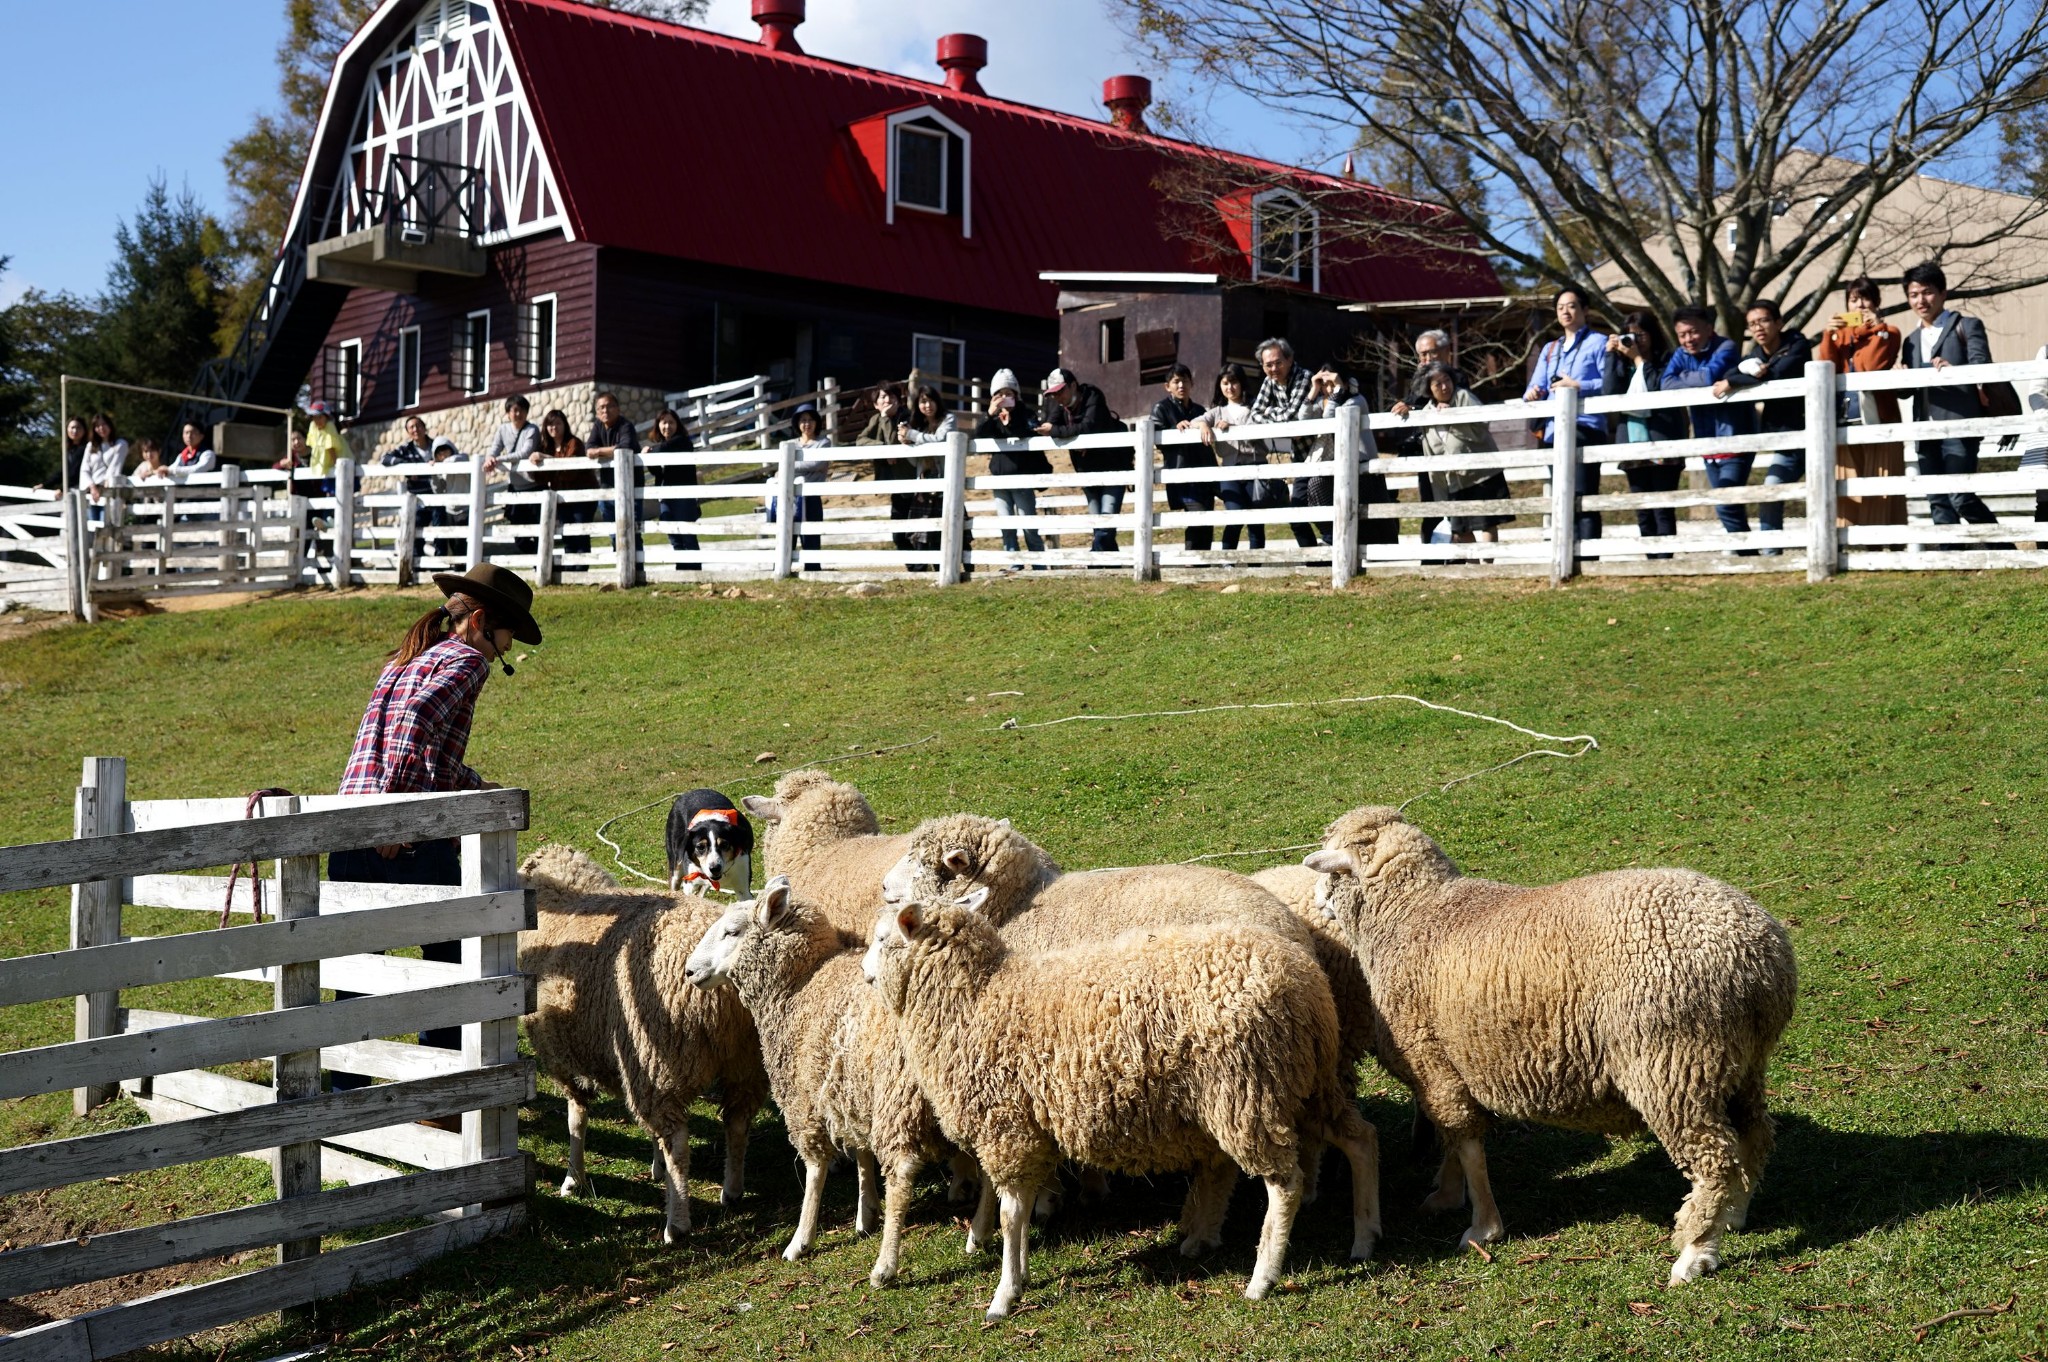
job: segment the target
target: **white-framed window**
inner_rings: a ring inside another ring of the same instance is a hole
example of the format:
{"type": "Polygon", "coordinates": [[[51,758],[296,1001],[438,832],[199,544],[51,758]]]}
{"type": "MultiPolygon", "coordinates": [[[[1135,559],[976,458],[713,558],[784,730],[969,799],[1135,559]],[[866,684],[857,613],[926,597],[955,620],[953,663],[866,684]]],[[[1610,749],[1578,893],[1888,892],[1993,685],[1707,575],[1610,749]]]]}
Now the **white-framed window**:
{"type": "Polygon", "coordinates": [[[359,338],[337,343],[331,353],[326,385],[328,397],[338,419],[353,420],[360,416],[362,342],[359,338]]]}
{"type": "Polygon", "coordinates": [[[542,382],[551,381],[556,374],[557,295],[549,294],[527,301],[520,309],[520,339],[519,349],[521,372],[528,378],[542,382]]]}
{"type": "Polygon", "coordinates": [[[1105,364],[1120,362],[1125,358],[1126,340],[1125,319],[1119,317],[1102,320],[1098,325],[1098,362],[1105,364]]]}
{"type": "Polygon", "coordinates": [[[401,328],[398,337],[398,364],[397,387],[398,406],[403,409],[419,406],[421,394],[422,354],[420,329],[417,325],[401,328]]]}
{"type": "Polygon", "coordinates": [[[887,221],[894,225],[898,208],[960,218],[963,238],[972,236],[971,141],[965,129],[933,108],[915,108],[887,116],[887,154],[888,158],[887,221]]]}
{"type": "Polygon", "coordinates": [[[913,338],[912,366],[920,375],[965,379],[965,346],[962,340],[931,335],[915,334],[913,338]]]}
{"type": "Polygon", "coordinates": [[[425,49],[457,37],[471,26],[470,0],[428,0],[416,21],[415,46],[419,49],[425,49]]]}
{"type": "Polygon", "coordinates": [[[474,394],[483,394],[489,391],[490,312],[486,309],[472,312],[456,325],[451,357],[451,386],[458,391],[474,394]]]}
{"type": "Polygon", "coordinates": [[[1255,277],[1283,279],[1319,287],[1318,215],[1315,210],[1292,192],[1276,188],[1253,198],[1252,248],[1255,277]]]}

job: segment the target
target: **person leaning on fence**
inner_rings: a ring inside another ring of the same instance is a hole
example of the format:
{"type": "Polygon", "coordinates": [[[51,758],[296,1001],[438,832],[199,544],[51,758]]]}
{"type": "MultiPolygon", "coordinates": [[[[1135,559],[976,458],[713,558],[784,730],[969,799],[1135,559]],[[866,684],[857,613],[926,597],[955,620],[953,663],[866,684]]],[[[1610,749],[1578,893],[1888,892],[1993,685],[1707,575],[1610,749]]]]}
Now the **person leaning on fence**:
{"type": "MultiPolygon", "coordinates": [[[[469,473],[449,471],[450,465],[460,466],[468,462],[451,439],[444,437],[434,437],[430,446],[430,462],[437,470],[430,480],[431,489],[440,496],[467,496],[469,489],[469,473]]],[[[422,511],[427,523],[438,527],[467,525],[467,508],[437,505],[422,511]]]]}
{"type": "MultiPolygon", "coordinates": [[[[1773,299],[1759,299],[1746,311],[1746,325],[1752,344],[1742,360],[1712,388],[1717,397],[1727,398],[1739,389],[1771,382],[1802,378],[1813,353],[1811,343],[1800,331],[1784,329],[1780,305],[1773,299]]],[[[1804,397],[1796,396],[1756,404],[1758,429],[1770,433],[1792,433],[1804,430],[1804,397]]],[[[1807,471],[1804,445],[1773,452],[1766,473],[1766,486],[1801,480],[1807,471]]],[[[1759,525],[1765,531],[1782,531],[1785,502],[1765,502],[1759,508],[1759,525]]],[[[1763,556],[1780,556],[1782,548],[1770,547],[1759,550],[1763,556]]]]}
{"type": "MultiPolygon", "coordinates": [[[[1659,392],[1670,354],[1661,328],[1652,314],[1636,310],[1623,316],[1621,330],[1609,337],[1603,359],[1603,395],[1626,396],[1659,392]]],[[[1683,440],[1690,434],[1687,413],[1679,407],[1621,411],[1613,418],[1612,433],[1615,442],[1629,444],[1683,440]]],[[[1667,493],[1677,490],[1686,465],[1683,456],[1623,459],[1620,464],[1630,493],[1667,493]]],[[[1670,506],[1639,508],[1635,513],[1639,537],[1646,539],[1676,535],[1676,509],[1670,506]]],[[[1670,559],[1668,552],[1648,554],[1652,560],[1670,559]]]]}
{"type": "Polygon", "coordinates": [[[67,489],[75,489],[81,486],[81,468],[90,436],[88,424],[83,417],[70,417],[66,423],[63,456],[64,461],[62,486],[67,489]]]}
{"type": "MultiPolygon", "coordinates": [[[[1562,333],[1540,349],[1524,399],[1531,402],[1549,400],[1558,389],[1578,388],[1582,398],[1600,393],[1607,335],[1591,328],[1584,290],[1569,285],[1554,295],[1554,311],[1562,333]]],[[[1606,443],[1608,433],[1604,417],[1584,412],[1583,405],[1576,425],[1580,450],[1606,443]]],[[[1573,470],[1572,494],[1575,506],[1579,498],[1598,491],[1599,461],[1588,462],[1582,453],[1573,470]]],[[[1581,541],[1601,537],[1601,514],[1581,509],[1575,516],[1576,537],[1581,541]]],[[[1555,419],[1544,421],[1539,444],[1548,449],[1555,445],[1555,419]]]]}
{"type": "Polygon", "coordinates": [[[338,460],[351,456],[350,447],[335,423],[330,405],[323,401],[314,401],[308,407],[307,466],[316,481],[316,495],[327,497],[335,496],[335,465],[338,460]]]}
{"type": "MultiPolygon", "coordinates": [[[[873,412],[854,442],[859,446],[893,447],[900,445],[900,435],[908,419],[906,388],[902,383],[890,382],[878,386],[872,393],[873,412]]],[[[912,476],[912,461],[902,458],[886,458],[876,455],[873,465],[874,476],[878,481],[904,479],[912,476]]],[[[901,494],[890,494],[891,520],[908,518],[908,504],[901,494]]],[[[912,545],[909,533],[892,533],[892,542],[897,551],[908,551],[912,545]]]]}
{"type": "MultiPolygon", "coordinates": [[[[1062,367],[1050,371],[1043,389],[1045,402],[1036,431],[1039,435],[1064,440],[1093,435],[1126,433],[1127,428],[1111,409],[1099,388],[1081,381],[1072,371],[1062,367]]],[[[1134,468],[1133,449],[1127,448],[1072,448],[1067,453],[1076,474],[1109,473],[1129,474],[1134,468]]],[[[1106,517],[1120,515],[1129,486],[1125,483],[1086,486],[1082,489],[1090,516],[1106,517]]],[[[1117,548],[1117,532],[1113,527],[1097,526],[1091,533],[1092,552],[1114,552],[1117,548]]]]}
{"type": "Polygon", "coordinates": [[[210,445],[207,428],[195,422],[186,422],[182,428],[183,447],[169,465],[169,475],[174,481],[183,484],[189,477],[216,472],[219,467],[218,457],[210,445]]]}
{"type": "MultiPolygon", "coordinates": [[[[1250,424],[1251,410],[1247,399],[1252,390],[1250,376],[1242,365],[1231,363],[1219,373],[1212,402],[1198,422],[1204,444],[1215,449],[1218,467],[1256,466],[1263,463],[1263,453],[1239,441],[1216,442],[1215,433],[1250,424]]],[[[1226,509],[1236,511],[1255,510],[1261,502],[1261,483],[1255,476],[1219,481],[1216,494],[1226,509]]],[[[1223,528],[1224,551],[1236,551],[1242,531],[1248,548],[1255,551],[1265,548],[1265,527],[1261,524],[1242,526],[1227,523],[1223,528]]]]}
{"type": "MultiPolygon", "coordinates": [[[[1164,383],[1165,394],[1151,409],[1156,432],[1183,432],[1193,430],[1201,420],[1204,408],[1192,400],[1193,373],[1185,364],[1175,363],[1169,370],[1164,383]]],[[[1168,483],[1165,487],[1169,510],[1185,512],[1207,512],[1214,508],[1214,483],[1168,483]]],[[[1164,467],[1169,470],[1188,468],[1213,469],[1218,465],[1213,449],[1204,444],[1169,444],[1162,446],[1164,467]]],[[[1202,552],[1211,548],[1213,540],[1212,526],[1191,524],[1183,532],[1185,548],[1202,552]]]]}
{"type": "MultiPolygon", "coordinates": [[[[1437,501],[1451,502],[1505,500],[1512,496],[1503,469],[1438,469],[1427,474],[1437,501]]],[[[1422,427],[1420,454],[1432,457],[1498,452],[1490,427],[1485,419],[1422,427]]],[[[1450,364],[1437,362],[1418,375],[1428,395],[1426,410],[1442,412],[1483,406],[1479,399],[1459,382],[1460,376],[1450,364]]],[[[1506,514],[1452,515],[1448,518],[1452,543],[1493,543],[1498,541],[1497,527],[1513,520],[1506,514]]]]}
{"type": "MultiPolygon", "coordinates": [[[[1833,364],[1839,374],[1883,372],[1894,367],[1903,344],[1900,330],[1881,319],[1881,291],[1866,275],[1845,285],[1845,310],[1833,317],[1815,349],[1815,357],[1833,364]]],[[[1837,443],[1836,462],[1839,477],[1897,477],[1905,474],[1902,442],[1862,444],[1837,443]]],[[[1839,524],[1906,524],[1907,514],[1905,497],[1841,496],[1838,500],[1839,524]]],[[[1844,394],[1848,414],[1866,424],[1897,425],[1901,415],[1897,394],[1889,390],[1844,394]]]]}
{"type": "Polygon", "coordinates": [[[163,482],[171,480],[171,471],[163,456],[160,442],[152,436],[140,436],[136,443],[138,461],[134,469],[128,474],[131,483],[138,485],[148,482],[163,482]]]}
{"type": "MultiPolygon", "coordinates": [[[[596,491],[599,486],[596,471],[589,469],[565,469],[553,466],[560,461],[587,459],[585,443],[573,435],[566,413],[559,409],[550,409],[541,420],[539,445],[528,462],[533,483],[539,488],[560,493],[575,491],[596,491]]],[[[570,500],[557,496],[557,525],[588,524],[598,517],[598,505],[593,499],[570,500]]],[[[590,538],[587,534],[564,535],[561,540],[564,553],[587,554],[590,550],[590,538]]]]}
{"type": "MultiPolygon", "coordinates": [[[[433,458],[433,447],[424,419],[416,415],[405,418],[404,428],[407,439],[381,456],[380,466],[393,467],[409,464],[429,465],[433,458]]],[[[426,555],[425,538],[418,532],[434,522],[433,513],[438,507],[418,507],[414,545],[415,562],[426,555]]],[[[405,477],[401,484],[404,490],[417,496],[432,495],[434,482],[431,476],[405,477]]]]}
{"type": "MultiPolygon", "coordinates": [[[[1906,368],[1939,370],[1960,365],[1977,365],[1993,363],[1983,322],[1946,307],[1947,283],[1940,265],[1928,261],[1904,270],[1909,307],[1921,323],[1904,341],[1902,360],[1906,368]]],[[[1977,473],[1980,439],[1976,437],[1918,439],[1919,472],[1922,476],[1965,475],[1977,473]]],[[[1973,419],[1988,415],[1980,389],[1974,385],[1917,389],[1919,419],[1933,422],[1973,419]]],[[[1935,525],[1997,524],[1996,518],[1975,491],[1928,494],[1929,515],[1935,525]]],[[[2010,544],[1984,544],[1983,548],[2010,548],[2010,544]]]]}
{"type": "MultiPolygon", "coordinates": [[[[799,450],[818,450],[832,448],[834,443],[830,434],[824,430],[821,416],[815,404],[806,402],[799,405],[792,413],[792,439],[799,450]]],[[[799,495],[794,522],[799,526],[805,523],[823,524],[823,505],[821,496],[799,495]]],[[[795,476],[804,483],[823,482],[829,475],[829,462],[824,460],[798,460],[794,467],[795,476]]],[[[807,551],[819,550],[822,536],[806,534],[799,537],[800,546],[807,551]]],[[[778,498],[770,497],[766,517],[768,524],[776,523],[780,509],[778,498]]],[[[806,562],[805,570],[817,570],[819,566],[816,562],[806,562]]]]}
{"type": "MultiPolygon", "coordinates": [[[[908,417],[897,433],[899,444],[926,450],[921,456],[910,459],[911,475],[926,480],[939,474],[941,461],[929,447],[944,445],[958,426],[955,414],[946,412],[937,388],[921,384],[913,391],[908,417]]],[[[891,495],[892,519],[932,519],[943,515],[942,494],[926,491],[891,495]]],[[[905,536],[912,551],[933,552],[939,548],[940,537],[937,531],[914,531],[905,536]]],[[[916,563],[908,565],[911,572],[936,571],[934,564],[916,563]]]]}
{"type": "MultiPolygon", "coordinates": [[[[512,674],[503,657],[514,641],[539,646],[543,635],[531,612],[533,589],[509,569],[483,562],[461,575],[437,573],[433,580],[447,600],[415,621],[379,675],[352,746],[338,793],[345,795],[426,793],[498,788],[464,763],[476,702],[495,662],[512,674]]],[[[328,856],[327,877],[330,881],[458,886],[462,880],[458,840],[447,839],[336,851],[328,856]]],[[[460,941],[424,944],[421,956],[430,961],[461,962],[460,941]]],[[[460,1048],[460,1028],[420,1033],[420,1044],[447,1049],[460,1048]]],[[[367,1078],[338,1072],[331,1075],[335,1089],[367,1086],[367,1078]]]]}
{"type": "Polygon", "coordinates": [[[118,436],[112,414],[102,412],[93,418],[92,428],[79,469],[77,485],[83,487],[91,503],[91,518],[97,521],[102,517],[105,492],[109,488],[123,485],[129,443],[118,436]]]}
{"type": "MultiPolygon", "coordinates": [[[[1020,442],[1014,447],[997,449],[990,457],[989,471],[992,476],[1046,475],[1053,471],[1045,452],[1021,446],[1033,436],[1031,425],[1022,408],[1021,385],[1012,369],[998,369],[990,380],[989,414],[974,431],[975,439],[1020,442]]],[[[1036,488],[993,488],[992,495],[1001,517],[1031,517],[1036,515],[1036,488]]],[[[1043,537],[1037,529],[1025,528],[1022,541],[1029,552],[1039,553],[1044,551],[1043,537]]],[[[1019,535],[1014,528],[1000,530],[1005,552],[1019,552],[1019,535]]]]}
{"type": "MultiPolygon", "coordinates": [[[[1303,411],[1304,419],[1331,419],[1342,407],[1366,405],[1355,381],[1328,363],[1311,375],[1309,400],[1303,411]]],[[[1334,476],[1318,476],[1294,480],[1288,503],[1295,508],[1328,507],[1334,503],[1334,476]]],[[[1314,547],[1318,539],[1326,546],[1334,546],[1333,523],[1299,522],[1291,526],[1299,547],[1314,547]]],[[[1322,459],[1334,459],[1335,435],[1314,437],[1313,456],[1322,459]]],[[[1361,509],[1367,497],[1360,495],[1361,509]]]]}
{"type": "MultiPolygon", "coordinates": [[[[641,449],[635,424],[624,417],[615,394],[606,391],[597,393],[594,400],[594,419],[583,442],[586,457],[610,463],[620,451],[634,455],[641,449]]],[[[593,519],[599,523],[615,523],[616,507],[610,499],[602,499],[594,503],[593,519]]],[[[637,524],[642,518],[637,497],[632,508],[631,521],[637,524]]],[[[613,486],[612,481],[592,472],[603,488],[613,486]]],[[[640,482],[637,472],[633,483],[637,487],[640,482]]]]}
{"type": "MultiPolygon", "coordinates": [[[[541,430],[529,421],[530,403],[524,395],[514,394],[505,399],[503,407],[506,420],[498,425],[483,460],[482,473],[487,477],[502,467],[507,471],[509,490],[517,495],[537,490],[527,465],[540,448],[541,430]]],[[[541,519],[541,508],[536,502],[508,503],[504,509],[504,520],[511,525],[535,525],[541,519]]],[[[514,538],[513,553],[522,556],[531,556],[537,553],[538,537],[527,536],[514,538]]]]}
{"type": "MultiPolygon", "coordinates": [[[[1456,360],[1449,332],[1433,327],[1416,336],[1413,343],[1416,362],[1414,375],[1404,397],[1395,401],[1389,409],[1394,416],[1404,417],[1414,408],[1428,405],[1429,395],[1424,373],[1438,361],[1456,368],[1456,360]]],[[[1361,527],[1361,542],[1389,544],[1398,542],[1400,521],[1367,519],[1361,527]]],[[[1405,429],[1393,438],[1390,449],[1382,451],[1400,457],[1414,457],[1420,454],[1422,445],[1421,429],[1405,429]]],[[[1419,526],[1419,543],[1429,543],[1441,517],[1424,516],[1419,526]]],[[[1426,501],[1434,500],[1434,485],[1429,478],[1417,478],[1418,499],[1426,501]]],[[[1379,484],[1377,491],[1385,492],[1384,476],[1372,475],[1379,484]]],[[[1392,495],[1384,495],[1379,500],[1393,500],[1392,495]]]]}
{"type": "MultiPolygon", "coordinates": [[[[694,453],[692,443],[682,418],[672,409],[664,409],[656,417],[651,430],[651,441],[644,452],[650,454],[694,453]]],[[[701,516],[700,502],[695,498],[665,498],[657,501],[656,514],[661,521],[695,523],[701,516]]],[[[694,487],[699,482],[695,465],[657,465],[649,470],[653,484],[659,487],[694,487]]],[[[681,552],[695,553],[699,551],[698,537],[693,534],[671,532],[668,537],[671,548],[681,552]]],[[[678,563],[684,567],[698,566],[694,563],[678,563]]]]}
{"type": "MultiPolygon", "coordinates": [[[[1677,345],[1661,377],[1661,389],[1711,388],[1733,371],[1740,358],[1734,342],[1717,334],[1712,315],[1706,308],[1689,304],[1673,311],[1672,322],[1677,345]]],[[[1726,402],[1690,407],[1691,434],[1698,439],[1729,439],[1753,433],[1755,404],[1726,402]]],[[[1753,452],[1720,451],[1702,455],[1710,488],[1718,489],[1746,485],[1754,460],[1753,452]]],[[[1739,504],[1715,505],[1716,517],[1726,533],[1745,534],[1750,530],[1746,507],[1739,504]]],[[[1736,550],[1744,556],[1754,555],[1754,549],[1736,550]]]]}

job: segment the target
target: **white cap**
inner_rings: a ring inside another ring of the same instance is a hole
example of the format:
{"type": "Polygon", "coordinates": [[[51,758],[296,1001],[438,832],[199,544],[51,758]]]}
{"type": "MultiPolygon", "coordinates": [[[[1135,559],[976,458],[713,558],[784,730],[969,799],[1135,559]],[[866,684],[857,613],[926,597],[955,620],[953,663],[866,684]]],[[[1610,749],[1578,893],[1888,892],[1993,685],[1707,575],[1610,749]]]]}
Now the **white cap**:
{"type": "Polygon", "coordinates": [[[989,382],[991,395],[1006,388],[1021,392],[1022,386],[1013,370],[1005,368],[996,371],[989,382]]]}
{"type": "Polygon", "coordinates": [[[1043,387],[1043,391],[1048,394],[1061,391],[1066,385],[1067,379],[1065,371],[1060,368],[1055,368],[1048,376],[1043,387]]]}

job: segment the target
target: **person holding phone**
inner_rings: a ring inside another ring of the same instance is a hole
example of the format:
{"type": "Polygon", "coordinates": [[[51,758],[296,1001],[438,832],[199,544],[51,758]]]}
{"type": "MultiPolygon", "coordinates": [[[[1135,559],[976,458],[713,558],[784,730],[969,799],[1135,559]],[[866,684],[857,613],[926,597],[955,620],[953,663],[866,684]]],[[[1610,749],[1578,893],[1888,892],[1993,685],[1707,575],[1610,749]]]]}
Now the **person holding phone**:
{"type": "MultiPolygon", "coordinates": [[[[1844,290],[1845,310],[1831,318],[1814,351],[1815,358],[1832,363],[1839,374],[1882,372],[1896,365],[1903,341],[1901,330],[1883,320],[1880,289],[1867,275],[1851,281],[1844,290]]],[[[1837,477],[1904,476],[1903,442],[1853,444],[1837,442],[1837,477]]],[[[1838,499],[1838,522],[1847,525],[1883,524],[1904,525],[1908,515],[1904,497],[1842,496],[1838,499]]],[[[1896,392],[1873,391],[1850,395],[1862,424],[1898,424],[1901,413],[1896,392]]]]}

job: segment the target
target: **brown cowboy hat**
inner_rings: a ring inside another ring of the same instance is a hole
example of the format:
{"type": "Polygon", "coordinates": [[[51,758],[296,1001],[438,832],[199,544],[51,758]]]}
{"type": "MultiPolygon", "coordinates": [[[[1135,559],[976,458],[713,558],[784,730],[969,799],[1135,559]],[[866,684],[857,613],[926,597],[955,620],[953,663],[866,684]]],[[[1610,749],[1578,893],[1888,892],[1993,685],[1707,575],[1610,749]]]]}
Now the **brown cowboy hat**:
{"type": "Polygon", "coordinates": [[[464,594],[483,605],[495,624],[512,627],[516,640],[533,645],[541,645],[543,633],[530,612],[534,589],[514,572],[486,561],[476,565],[464,574],[438,573],[433,578],[435,584],[445,595],[464,594]]]}

